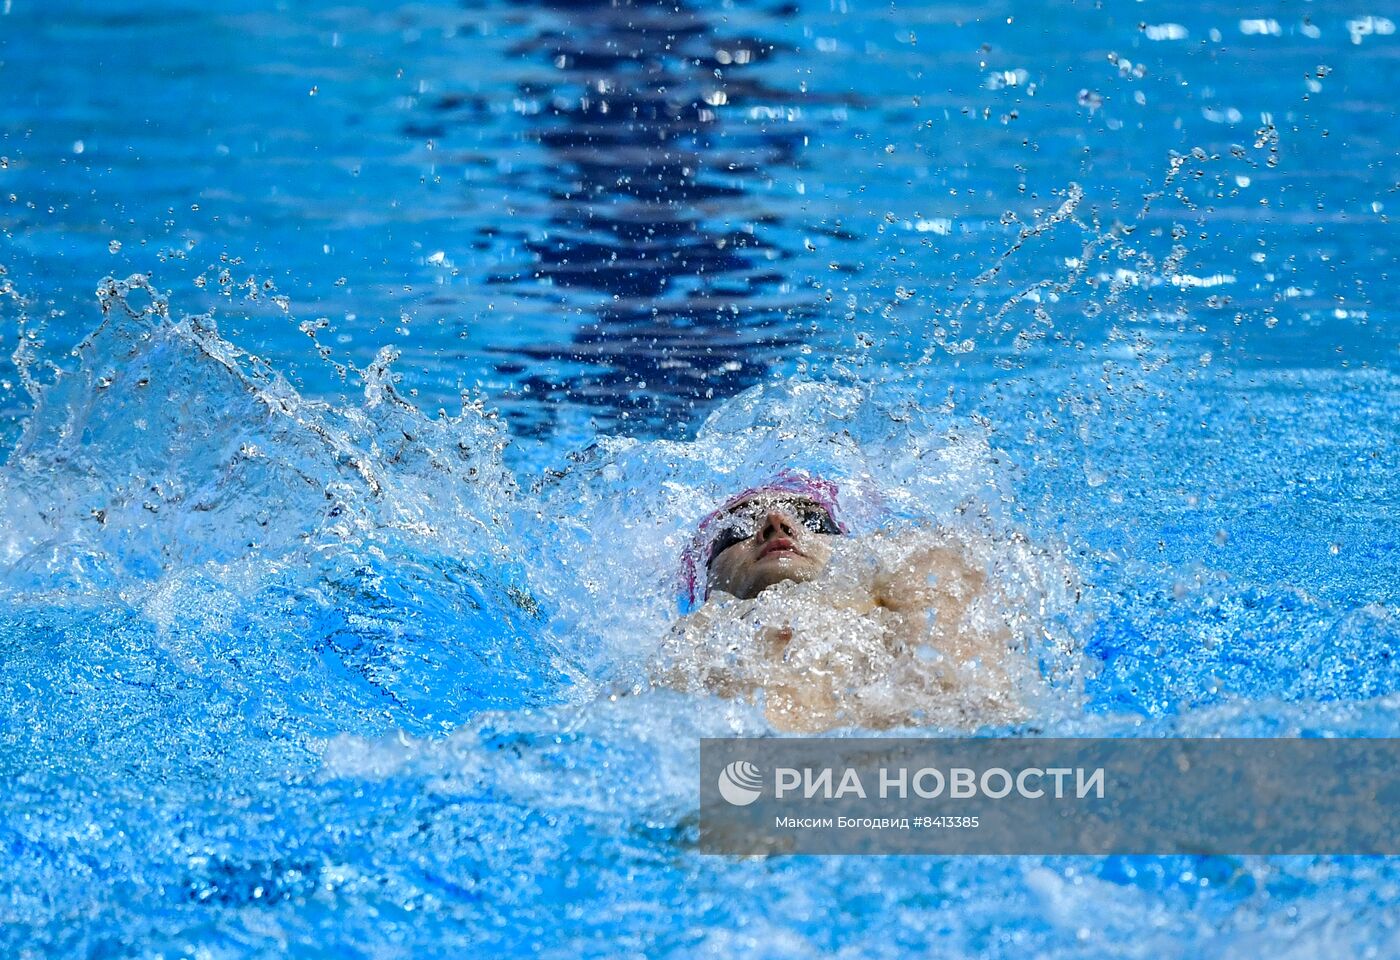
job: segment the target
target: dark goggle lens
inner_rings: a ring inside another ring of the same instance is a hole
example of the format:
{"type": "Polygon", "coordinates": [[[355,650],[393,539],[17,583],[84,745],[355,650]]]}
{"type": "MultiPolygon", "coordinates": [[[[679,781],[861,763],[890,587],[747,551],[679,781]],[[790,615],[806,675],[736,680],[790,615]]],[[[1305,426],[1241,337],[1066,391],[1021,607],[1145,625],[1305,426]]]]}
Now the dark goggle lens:
{"type": "Polygon", "coordinates": [[[842,532],[826,509],[816,503],[805,505],[799,509],[799,519],[808,530],[814,533],[829,535],[838,535],[842,532]]]}
{"type": "Polygon", "coordinates": [[[736,515],[732,515],[725,519],[725,526],[710,544],[710,559],[706,563],[714,563],[714,558],[719,556],[736,543],[741,543],[753,535],[753,522],[746,522],[744,517],[736,515]]]}

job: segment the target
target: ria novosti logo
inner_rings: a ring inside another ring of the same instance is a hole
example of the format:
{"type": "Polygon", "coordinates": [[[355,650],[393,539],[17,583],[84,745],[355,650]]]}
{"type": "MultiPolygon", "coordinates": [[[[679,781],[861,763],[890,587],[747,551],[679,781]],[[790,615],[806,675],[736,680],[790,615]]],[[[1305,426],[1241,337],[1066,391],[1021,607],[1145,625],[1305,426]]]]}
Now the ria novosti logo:
{"type": "Polygon", "coordinates": [[[736,806],[747,806],[760,798],[762,787],[762,775],[760,769],[750,762],[741,760],[732,762],[723,768],[718,779],[718,790],[725,801],[736,806]]]}

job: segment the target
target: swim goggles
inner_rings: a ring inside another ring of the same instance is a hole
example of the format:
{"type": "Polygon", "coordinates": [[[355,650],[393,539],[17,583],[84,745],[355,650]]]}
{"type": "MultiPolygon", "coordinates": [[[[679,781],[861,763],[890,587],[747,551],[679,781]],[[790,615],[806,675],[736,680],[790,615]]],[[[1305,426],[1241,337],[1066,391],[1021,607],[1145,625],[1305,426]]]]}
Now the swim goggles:
{"type": "Polygon", "coordinates": [[[710,545],[706,562],[707,568],[721,552],[751,537],[758,531],[766,516],[775,511],[783,513],[795,520],[811,533],[826,535],[841,535],[844,531],[826,507],[807,497],[795,494],[775,494],[758,496],[741,502],[717,517],[714,522],[718,529],[710,545]]]}

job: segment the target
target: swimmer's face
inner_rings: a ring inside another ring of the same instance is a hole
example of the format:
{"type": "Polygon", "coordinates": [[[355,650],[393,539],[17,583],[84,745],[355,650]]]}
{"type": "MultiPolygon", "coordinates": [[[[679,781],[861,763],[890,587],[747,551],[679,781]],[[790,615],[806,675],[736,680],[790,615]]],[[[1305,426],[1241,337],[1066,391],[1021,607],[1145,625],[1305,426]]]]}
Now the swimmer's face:
{"type": "Polygon", "coordinates": [[[822,572],[830,558],[829,538],[840,534],[840,529],[825,507],[807,497],[796,494],[758,494],[735,505],[722,518],[709,554],[708,575],[710,588],[722,590],[742,599],[750,599],[774,584],[786,580],[801,582],[812,580],[822,572]]]}

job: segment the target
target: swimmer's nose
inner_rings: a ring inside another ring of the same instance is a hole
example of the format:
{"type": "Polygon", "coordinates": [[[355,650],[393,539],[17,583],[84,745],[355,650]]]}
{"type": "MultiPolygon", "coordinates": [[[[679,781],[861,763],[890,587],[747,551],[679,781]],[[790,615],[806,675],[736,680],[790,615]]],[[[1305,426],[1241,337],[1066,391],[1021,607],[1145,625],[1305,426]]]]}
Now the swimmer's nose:
{"type": "Polygon", "coordinates": [[[760,538],[764,543],[778,536],[784,536],[792,539],[795,535],[796,521],[781,511],[773,510],[766,513],[760,532],[760,538]]]}

